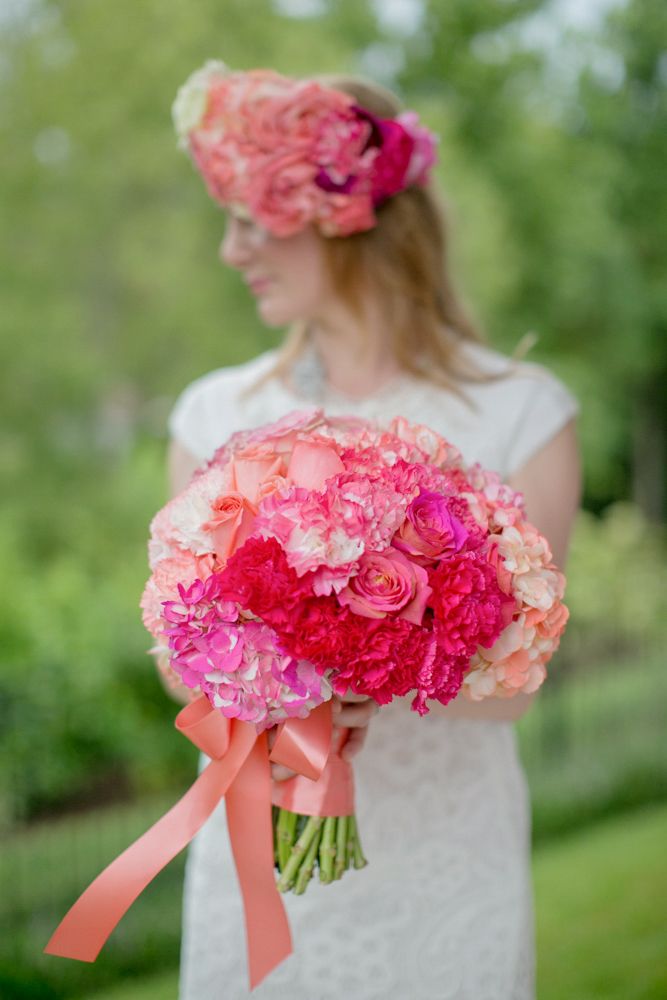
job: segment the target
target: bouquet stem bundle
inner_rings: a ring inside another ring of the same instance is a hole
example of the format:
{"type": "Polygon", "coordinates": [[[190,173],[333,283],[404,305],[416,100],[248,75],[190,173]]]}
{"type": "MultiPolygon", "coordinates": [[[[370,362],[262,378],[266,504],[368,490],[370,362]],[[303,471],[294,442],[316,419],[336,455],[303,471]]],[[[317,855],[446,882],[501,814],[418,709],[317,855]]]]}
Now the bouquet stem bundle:
{"type": "Polygon", "coordinates": [[[279,873],[277,885],[281,892],[292,891],[296,894],[304,894],[317,866],[320,882],[327,884],[341,878],[344,872],[351,867],[362,869],[367,863],[361,847],[355,816],[325,817],[302,815],[273,806],[274,852],[275,863],[279,873]]]}

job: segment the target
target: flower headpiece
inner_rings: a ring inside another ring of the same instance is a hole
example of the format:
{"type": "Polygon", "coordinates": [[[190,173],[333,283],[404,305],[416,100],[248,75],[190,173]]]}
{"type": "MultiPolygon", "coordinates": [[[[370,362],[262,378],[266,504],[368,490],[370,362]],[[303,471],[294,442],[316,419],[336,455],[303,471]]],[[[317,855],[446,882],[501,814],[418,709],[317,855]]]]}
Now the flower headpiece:
{"type": "Polygon", "coordinates": [[[390,119],[381,119],[356,104],[354,97],[311,80],[295,80],[270,70],[232,71],[222,62],[210,61],[190,76],[179,90],[172,111],[180,146],[189,152],[202,175],[211,196],[222,205],[248,212],[252,219],[278,237],[291,235],[313,222],[325,236],[343,236],[370,229],[376,224],[375,208],[395,194],[414,185],[424,185],[435,160],[436,137],[419,123],[416,112],[408,111],[390,119]]]}

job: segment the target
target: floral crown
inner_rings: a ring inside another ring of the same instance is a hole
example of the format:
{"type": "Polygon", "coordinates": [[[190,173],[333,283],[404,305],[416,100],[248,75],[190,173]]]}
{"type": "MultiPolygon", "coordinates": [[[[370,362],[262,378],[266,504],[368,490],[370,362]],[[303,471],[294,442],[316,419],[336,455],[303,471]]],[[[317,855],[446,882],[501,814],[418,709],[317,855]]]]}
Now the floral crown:
{"type": "Polygon", "coordinates": [[[254,221],[278,237],[290,236],[313,222],[325,236],[344,236],[372,228],[377,223],[375,209],[389,198],[412,185],[425,185],[435,158],[436,136],[420,124],[416,112],[406,111],[393,118],[382,120],[357,104],[352,96],[310,80],[296,80],[269,70],[231,71],[223,62],[210,61],[191,75],[179,90],[171,111],[181,147],[189,152],[202,175],[211,196],[221,204],[250,215],[254,221]]]}

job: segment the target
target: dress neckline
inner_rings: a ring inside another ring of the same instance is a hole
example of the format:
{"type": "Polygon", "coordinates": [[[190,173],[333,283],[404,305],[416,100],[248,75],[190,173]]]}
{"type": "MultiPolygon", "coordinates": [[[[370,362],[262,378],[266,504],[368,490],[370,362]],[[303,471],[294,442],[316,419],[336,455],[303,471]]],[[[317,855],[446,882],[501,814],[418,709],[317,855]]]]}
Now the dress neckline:
{"type": "Polygon", "coordinates": [[[321,391],[316,398],[300,392],[277,375],[276,382],[281,392],[302,406],[313,405],[325,408],[332,403],[345,406],[362,408],[396,394],[404,388],[409,378],[409,374],[403,371],[399,371],[373,391],[362,396],[353,396],[336,388],[328,383],[324,383],[321,391]]]}

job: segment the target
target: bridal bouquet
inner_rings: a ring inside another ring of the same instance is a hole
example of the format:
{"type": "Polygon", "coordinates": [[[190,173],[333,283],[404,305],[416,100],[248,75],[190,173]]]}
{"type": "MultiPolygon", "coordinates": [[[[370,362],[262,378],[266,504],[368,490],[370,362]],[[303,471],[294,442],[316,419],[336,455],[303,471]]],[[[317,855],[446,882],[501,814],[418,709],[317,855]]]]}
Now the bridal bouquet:
{"type": "MultiPolygon", "coordinates": [[[[431,430],[396,418],[386,430],[359,419],[327,419],[320,410],[295,411],[276,423],[233,435],[181,494],[169,502],[152,521],[149,555],[152,572],[142,599],[144,621],[174,678],[208,700],[215,711],[264,731],[294,718],[305,719],[335,693],[367,695],[381,705],[410,694],[412,709],[423,716],[433,701],[445,704],[458,695],[475,700],[537,690],[567,619],[563,577],[553,564],[548,543],[526,519],[520,496],[479,465],[465,466],[457,449],[431,430]]],[[[365,865],[353,814],[331,816],[325,800],[311,794],[312,786],[352,784],[336,746],[318,783],[297,776],[274,791],[274,847],[279,889],[303,892],[317,865],[322,882],[341,876],[347,867],[365,865]]]]}

